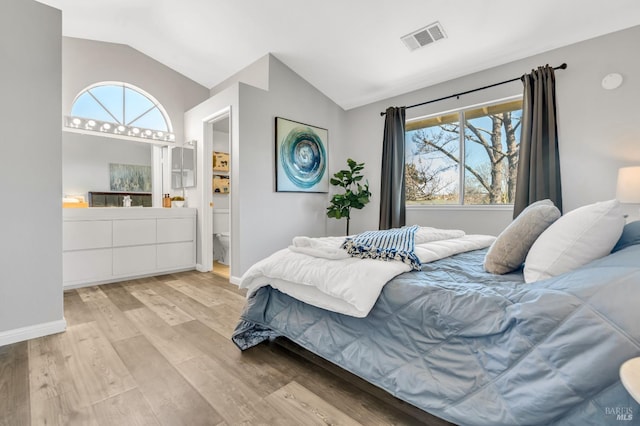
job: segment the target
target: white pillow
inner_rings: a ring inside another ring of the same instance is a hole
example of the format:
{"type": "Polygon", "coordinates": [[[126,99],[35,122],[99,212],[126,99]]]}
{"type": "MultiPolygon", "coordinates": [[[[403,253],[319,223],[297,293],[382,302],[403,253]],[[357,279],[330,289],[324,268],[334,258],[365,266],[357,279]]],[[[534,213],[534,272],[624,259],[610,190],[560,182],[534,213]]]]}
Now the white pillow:
{"type": "Polygon", "coordinates": [[[581,207],[570,212],[561,217],[542,233],[532,246],[525,260],[524,275],[525,281],[529,283],[549,278],[575,269],[591,261],[609,254],[621,235],[625,223],[625,219],[618,200],[610,200],[581,207]]]}

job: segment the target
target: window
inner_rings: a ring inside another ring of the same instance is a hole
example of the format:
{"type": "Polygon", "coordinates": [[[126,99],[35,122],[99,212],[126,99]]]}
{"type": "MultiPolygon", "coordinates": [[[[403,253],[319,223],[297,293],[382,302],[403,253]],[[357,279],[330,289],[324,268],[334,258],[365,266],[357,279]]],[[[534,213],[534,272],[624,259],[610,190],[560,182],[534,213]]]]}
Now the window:
{"type": "Polygon", "coordinates": [[[172,132],[171,123],[163,107],[151,96],[135,86],[120,82],[103,82],[91,86],[80,93],[75,99],[71,109],[71,116],[66,117],[65,124],[68,128],[92,132],[103,132],[111,135],[165,141],[173,141],[175,137],[172,132]]]}
{"type": "Polygon", "coordinates": [[[405,184],[407,205],[483,205],[512,204],[514,199],[520,137],[520,126],[522,114],[522,100],[518,99],[409,121],[406,124],[405,184]]]}

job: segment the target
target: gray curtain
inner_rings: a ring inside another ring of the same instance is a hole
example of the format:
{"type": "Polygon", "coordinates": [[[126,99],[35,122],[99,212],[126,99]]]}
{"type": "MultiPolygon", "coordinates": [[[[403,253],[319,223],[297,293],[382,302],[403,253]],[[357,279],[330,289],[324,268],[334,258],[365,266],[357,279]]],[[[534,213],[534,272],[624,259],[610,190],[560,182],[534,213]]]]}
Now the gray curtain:
{"type": "Polygon", "coordinates": [[[550,199],[562,211],[561,179],[557,129],[555,83],[555,77],[553,68],[547,65],[524,75],[522,79],[524,84],[523,109],[517,178],[514,206],[514,218],[531,203],[544,199],[550,199]]]}
{"type": "Polygon", "coordinates": [[[405,140],[405,107],[391,107],[386,110],[383,145],[381,187],[380,215],[379,226],[380,230],[405,226],[405,188],[404,184],[405,140]]]}

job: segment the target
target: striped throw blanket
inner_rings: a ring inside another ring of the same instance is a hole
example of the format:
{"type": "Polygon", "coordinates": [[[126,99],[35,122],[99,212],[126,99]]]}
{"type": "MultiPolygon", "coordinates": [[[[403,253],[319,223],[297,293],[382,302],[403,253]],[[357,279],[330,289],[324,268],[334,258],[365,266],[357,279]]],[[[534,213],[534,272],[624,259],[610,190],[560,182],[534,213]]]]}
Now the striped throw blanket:
{"type": "Polygon", "coordinates": [[[415,225],[410,227],[396,228],[388,230],[374,231],[368,231],[346,239],[341,247],[346,250],[349,255],[360,258],[399,261],[409,265],[415,270],[421,270],[421,263],[415,252],[415,235],[420,226],[415,225]]]}

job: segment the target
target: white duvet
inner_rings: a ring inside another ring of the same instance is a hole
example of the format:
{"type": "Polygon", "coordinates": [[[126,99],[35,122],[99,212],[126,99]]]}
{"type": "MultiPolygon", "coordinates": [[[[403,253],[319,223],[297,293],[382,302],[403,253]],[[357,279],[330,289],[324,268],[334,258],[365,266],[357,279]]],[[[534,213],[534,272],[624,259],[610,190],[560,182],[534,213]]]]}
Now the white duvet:
{"type": "MultiPolygon", "coordinates": [[[[290,247],[279,251],[253,265],[241,278],[240,288],[248,289],[247,298],[261,287],[269,285],[301,301],[321,308],[356,317],[365,317],[372,308],[385,284],[396,276],[411,269],[409,265],[395,261],[385,261],[350,257],[340,246],[344,241],[344,237],[309,238],[305,237],[296,237],[290,247]]],[[[427,263],[459,253],[488,247],[496,239],[492,236],[480,235],[465,235],[463,231],[451,230],[439,230],[432,228],[421,228],[416,234],[415,252],[422,263],[427,263]]]]}

